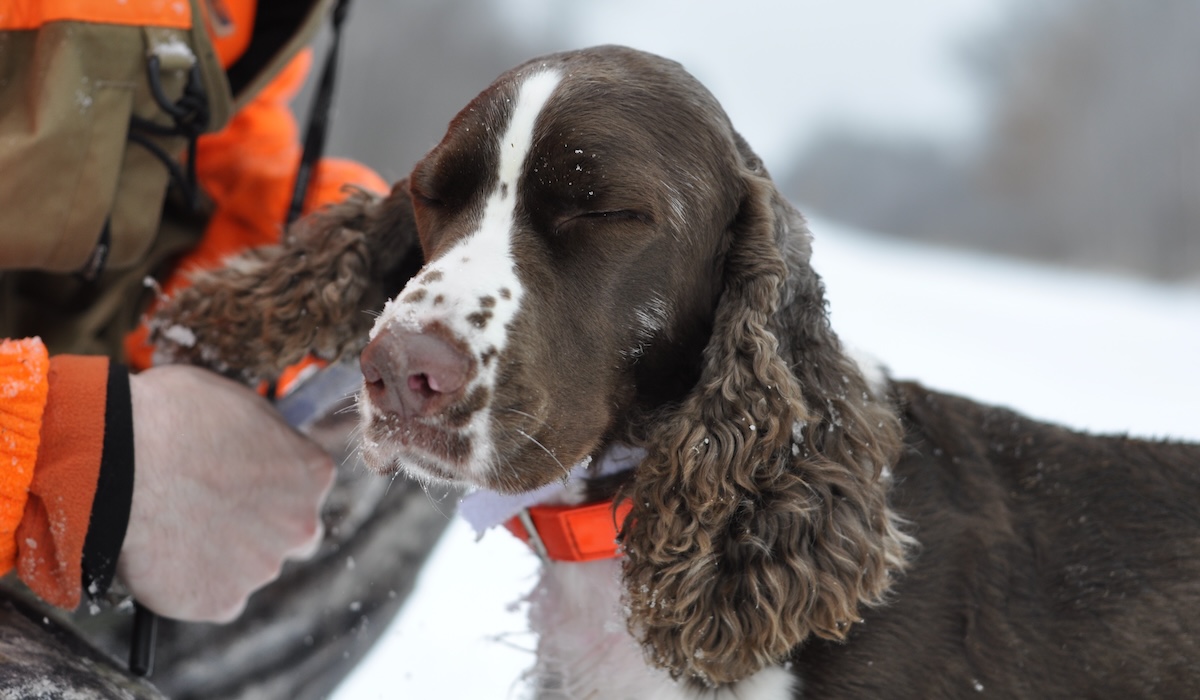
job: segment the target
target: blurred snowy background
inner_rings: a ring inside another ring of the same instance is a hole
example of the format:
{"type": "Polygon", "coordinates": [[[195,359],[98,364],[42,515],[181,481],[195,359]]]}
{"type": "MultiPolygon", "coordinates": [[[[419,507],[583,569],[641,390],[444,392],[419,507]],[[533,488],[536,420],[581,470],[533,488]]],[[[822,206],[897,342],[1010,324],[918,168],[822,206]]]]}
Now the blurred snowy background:
{"type": "MultiPolygon", "coordinates": [[[[816,267],[827,281],[834,325],[845,341],[879,358],[897,375],[1081,429],[1200,440],[1200,81],[1200,4],[1185,0],[1133,3],[1116,0],[920,0],[913,2],[793,0],[615,0],[587,3],[550,0],[356,0],[352,9],[330,143],[330,152],[364,160],[395,180],[440,139],[451,116],[506,68],[541,53],[600,43],[622,43],[677,59],[713,91],[789,197],[813,218],[816,267]]],[[[335,698],[521,698],[520,674],[532,661],[519,598],[533,585],[536,560],[505,532],[492,533],[480,542],[456,520],[426,566],[416,590],[374,651],[336,693],[335,698]]]]}

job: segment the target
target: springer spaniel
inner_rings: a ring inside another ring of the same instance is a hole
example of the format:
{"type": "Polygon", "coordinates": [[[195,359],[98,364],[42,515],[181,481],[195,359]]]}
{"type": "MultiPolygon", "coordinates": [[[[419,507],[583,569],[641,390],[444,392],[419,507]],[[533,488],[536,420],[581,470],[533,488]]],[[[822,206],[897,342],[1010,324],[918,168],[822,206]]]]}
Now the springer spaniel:
{"type": "Polygon", "coordinates": [[[445,137],[384,200],[364,195],[295,227],[286,242],[199,281],[158,320],[167,353],[254,376],[269,375],[309,350],[331,357],[362,350],[361,455],[375,470],[478,487],[468,508],[478,520],[506,521],[547,558],[530,612],[539,635],[537,681],[543,697],[602,698],[1200,698],[1200,446],[1080,434],[886,377],[851,360],[828,324],[821,280],[810,266],[810,233],[711,95],[676,63],[626,48],[602,47],[537,58],[504,74],[455,117],[445,137]],[[578,513],[590,523],[578,531],[549,527],[578,513]],[[169,342],[175,324],[191,331],[184,346],[169,342]],[[383,306],[372,328],[358,312],[383,306]]]}

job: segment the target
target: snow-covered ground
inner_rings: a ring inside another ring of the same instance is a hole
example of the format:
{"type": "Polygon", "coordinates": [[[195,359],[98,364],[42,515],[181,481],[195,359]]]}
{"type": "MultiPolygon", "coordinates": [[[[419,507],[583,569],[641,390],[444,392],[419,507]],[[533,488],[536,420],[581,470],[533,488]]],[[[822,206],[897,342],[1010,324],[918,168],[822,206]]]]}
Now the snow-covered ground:
{"type": "MultiPolygon", "coordinates": [[[[892,241],[823,221],[813,221],[815,268],[826,279],[833,323],[844,341],[886,363],[897,378],[908,378],[1079,429],[1200,440],[1200,286],[1169,286],[1097,274],[1083,273],[892,241]]],[[[456,518],[423,571],[416,589],[377,647],[334,696],[338,700],[461,698],[480,700],[522,697],[521,673],[532,663],[532,639],[525,631],[522,595],[532,587],[538,561],[504,531],[490,533],[478,543],[464,522],[456,518]]]]}

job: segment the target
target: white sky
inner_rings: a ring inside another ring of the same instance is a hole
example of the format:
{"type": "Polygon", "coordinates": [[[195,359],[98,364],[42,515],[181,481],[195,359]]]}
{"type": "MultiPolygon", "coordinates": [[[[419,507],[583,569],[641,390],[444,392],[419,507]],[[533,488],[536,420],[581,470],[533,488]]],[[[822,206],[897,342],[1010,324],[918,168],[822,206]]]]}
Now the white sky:
{"type": "Polygon", "coordinates": [[[605,43],[621,43],[678,60],[711,89],[730,114],[734,124],[767,161],[788,156],[824,124],[850,124],[891,133],[915,133],[953,139],[969,137],[979,122],[978,100],[956,56],[959,47],[1002,19],[1005,0],[737,0],[608,0],[604,2],[563,2],[559,0],[495,0],[507,25],[501,29],[530,39],[551,37],[563,49],[605,43]]]}

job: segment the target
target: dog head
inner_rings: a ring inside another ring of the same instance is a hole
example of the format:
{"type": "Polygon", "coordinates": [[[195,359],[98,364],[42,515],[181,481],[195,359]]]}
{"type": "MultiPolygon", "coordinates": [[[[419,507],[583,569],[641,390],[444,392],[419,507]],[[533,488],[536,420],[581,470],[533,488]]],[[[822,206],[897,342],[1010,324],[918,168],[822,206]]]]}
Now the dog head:
{"type": "Polygon", "coordinates": [[[731,683],[779,661],[811,635],[840,639],[858,618],[859,606],[879,603],[894,572],[903,566],[907,541],[887,507],[884,470],[900,452],[899,423],[882,389],[870,385],[829,328],[821,280],[809,266],[810,240],[804,221],[782,196],[711,94],[674,62],[615,46],[538,58],[505,74],[454,118],[444,139],[415,168],[407,183],[426,266],[384,310],[361,357],[365,382],[360,402],[364,460],[382,472],[398,471],[507,492],[527,491],[551,482],[613,440],[631,439],[648,452],[622,493],[633,503],[621,533],[630,632],[642,641],[648,661],[705,684],[731,683]]]}
{"type": "Polygon", "coordinates": [[[426,267],[383,309],[362,358],[366,383],[361,402],[365,461],[384,472],[403,467],[414,473],[508,492],[529,490],[554,480],[623,429],[632,408],[650,408],[683,394],[694,382],[720,290],[723,260],[745,187],[731,126],[714,98],[675,63],[627,49],[609,47],[536,59],[503,75],[454,118],[444,139],[416,165],[408,181],[426,267]]]}

